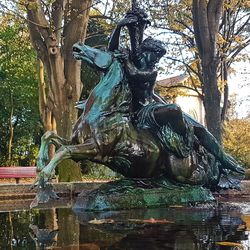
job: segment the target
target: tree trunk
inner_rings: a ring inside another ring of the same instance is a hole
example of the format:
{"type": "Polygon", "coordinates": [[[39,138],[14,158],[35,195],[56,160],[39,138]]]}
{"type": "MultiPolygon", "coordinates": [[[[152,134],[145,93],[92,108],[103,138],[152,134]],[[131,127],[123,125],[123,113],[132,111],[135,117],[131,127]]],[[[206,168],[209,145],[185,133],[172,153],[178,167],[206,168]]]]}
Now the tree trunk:
{"type": "Polygon", "coordinates": [[[219,30],[219,21],[221,16],[222,10],[223,0],[193,0],[192,6],[193,20],[195,39],[197,46],[202,67],[202,89],[204,97],[204,101],[205,115],[207,127],[210,132],[214,135],[219,142],[221,141],[221,112],[220,107],[221,95],[218,86],[217,79],[217,75],[219,60],[216,47],[217,42],[217,38],[219,30]]]}
{"type": "Polygon", "coordinates": [[[14,109],[13,102],[13,94],[11,90],[10,95],[11,110],[9,120],[9,133],[8,150],[8,155],[7,160],[8,158],[8,164],[11,164],[12,156],[12,145],[14,133],[13,118],[14,109]]]}
{"type": "MultiPolygon", "coordinates": [[[[73,124],[77,121],[78,111],[75,107],[75,103],[79,100],[81,94],[82,86],[80,75],[81,66],[80,62],[73,59],[72,52],[66,53],[64,56],[61,48],[53,47],[51,45],[46,62],[45,60],[43,64],[47,65],[48,78],[50,89],[49,87],[47,99],[45,97],[46,104],[42,110],[44,114],[44,126],[46,131],[51,130],[56,131],[58,135],[69,140],[71,137],[73,124]],[[71,68],[71,71],[66,75],[67,67],[71,68]],[[66,59],[67,55],[71,59],[66,59]]],[[[80,165],[71,160],[70,163],[64,169],[59,166],[60,170],[58,172],[60,181],[60,175],[64,176],[64,173],[71,173],[69,181],[81,181],[81,172],[80,165]],[[69,168],[72,170],[69,172],[69,168]]],[[[50,160],[54,154],[54,148],[52,145],[49,149],[50,160]]]]}
{"type": "MultiPolygon", "coordinates": [[[[89,15],[89,12],[92,0],[72,0],[68,1],[64,0],[56,0],[48,3],[40,0],[27,1],[27,16],[31,40],[34,48],[37,52],[38,57],[42,62],[39,67],[40,75],[40,111],[45,130],[56,130],[58,135],[66,139],[71,139],[72,125],[77,121],[78,112],[74,106],[80,97],[82,89],[82,85],[80,77],[81,63],[73,58],[72,53],[72,47],[74,43],[85,39],[89,15]],[[44,77],[41,72],[43,64],[45,69],[48,80],[48,89],[45,89],[44,77]]],[[[79,171],[79,165],[77,171],[79,171]]]]}
{"type": "Polygon", "coordinates": [[[206,124],[208,129],[215,137],[220,143],[221,139],[221,107],[220,109],[221,94],[218,88],[217,83],[217,66],[213,63],[205,67],[203,67],[203,82],[204,102],[205,114],[206,124]]]}
{"type": "MultiPolygon", "coordinates": [[[[46,92],[46,86],[44,74],[44,66],[43,62],[39,59],[38,58],[38,62],[39,90],[39,107],[40,115],[44,129],[44,131],[52,131],[56,132],[56,122],[55,118],[52,113],[48,106],[48,98],[46,92]]],[[[50,160],[54,155],[55,151],[55,146],[51,144],[52,145],[49,145],[49,151],[48,155],[50,160]]]]}
{"type": "Polygon", "coordinates": [[[43,62],[39,59],[38,58],[38,62],[39,90],[39,107],[40,115],[44,128],[45,131],[55,131],[56,133],[56,122],[54,117],[48,106],[48,100],[46,92],[46,86],[44,74],[44,66],[43,62]]]}
{"type": "Polygon", "coordinates": [[[68,64],[62,55],[60,48],[57,53],[49,56],[49,67],[48,71],[52,73],[48,76],[51,88],[50,86],[48,97],[48,108],[51,112],[51,117],[52,115],[56,122],[56,130],[58,135],[67,139],[70,139],[72,131],[72,125],[76,122],[78,113],[77,109],[74,107],[76,102],[79,100],[82,88],[82,84],[80,78],[80,62],[73,61],[73,58],[68,64]],[[71,74],[66,79],[65,71],[66,71],[65,67],[69,67],[72,68],[71,74]]]}
{"type": "Polygon", "coordinates": [[[221,79],[223,83],[224,87],[222,88],[224,89],[223,94],[223,104],[221,114],[221,118],[222,122],[224,122],[226,118],[227,114],[228,106],[229,90],[228,83],[228,68],[225,61],[224,60],[221,64],[222,69],[221,72],[221,79]]]}

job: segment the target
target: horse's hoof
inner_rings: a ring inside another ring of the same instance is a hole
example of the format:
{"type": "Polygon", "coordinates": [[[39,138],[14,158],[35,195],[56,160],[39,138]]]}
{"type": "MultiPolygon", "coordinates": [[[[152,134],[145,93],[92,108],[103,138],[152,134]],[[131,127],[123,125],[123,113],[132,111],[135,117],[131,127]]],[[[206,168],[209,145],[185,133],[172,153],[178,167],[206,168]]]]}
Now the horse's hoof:
{"type": "Polygon", "coordinates": [[[59,199],[59,198],[53,189],[53,188],[52,184],[47,182],[41,178],[39,180],[38,187],[38,191],[35,198],[30,205],[30,208],[33,208],[38,206],[39,204],[46,203],[51,200],[59,199]]]}
{"type": "Polygon", "coordinates": [[[37,177],[36,179],[33,183],[33,185],[32,183],[30,187],[29,190],[33,190],[34,189],[38,186],[39,180],[37,177]]]}
{"type": "Polygon", "coordinates": [[[239,165],[237,165],[236,168],[236,172],[240,173],[238,174],[243,174],[244,176],[245,172],[245,169],[239,165]]]}

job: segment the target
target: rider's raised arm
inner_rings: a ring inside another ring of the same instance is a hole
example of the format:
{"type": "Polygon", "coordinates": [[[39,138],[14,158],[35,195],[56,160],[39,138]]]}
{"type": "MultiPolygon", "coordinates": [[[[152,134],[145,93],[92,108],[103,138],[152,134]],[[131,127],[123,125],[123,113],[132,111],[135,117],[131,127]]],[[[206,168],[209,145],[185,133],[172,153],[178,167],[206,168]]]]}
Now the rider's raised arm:
{"type": "Polygon", "coordinates": [[[117,26],[113,32],[109,41],[108,48],[109,51],[113,51],[118,50],[119,45],[119,41],[121,29],[121,26],[117,26]]]}
{"type": "Polygon", "coordinates": [[[137,22],[137,17],[135,16],[129,15],[119,21],[114,31],[113,32],[109,41],[108,48],[109,51],[113,51],[118,50],[120,42],[120,35],[122,27],[133,24],[137,22]]]}

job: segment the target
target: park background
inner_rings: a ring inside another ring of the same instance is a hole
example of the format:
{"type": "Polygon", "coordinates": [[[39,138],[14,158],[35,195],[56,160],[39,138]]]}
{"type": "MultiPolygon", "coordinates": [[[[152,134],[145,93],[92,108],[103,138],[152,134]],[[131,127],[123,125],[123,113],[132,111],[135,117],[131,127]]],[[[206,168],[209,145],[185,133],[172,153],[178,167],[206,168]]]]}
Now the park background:
{"type": "MultiPolygon", "coordinates": [[[[129,8],[127,1],[82,1],[78,0],[66,1],[43,1],[37,0],[31,1],[22,0],[18,1],[1,1],[0,10],[0,166],[35,166],[42,134],[48,130],[54,130],[61,136],[70,138],[72,127],[80,113],[75,107],[75,103],[80,100],[86,99],[98,80],[98,75],[86,65],[75,61],[72,56],[72,45],[80,40],[91,46],[103,48],[107,46],[111,32],[123,15],[129,8]]],[[[250,134],[249,83],[250,2],[245,0],[237,1],[188,1],[161,0],[155,1],[140,1],[140,6],[146,10],[151,21],[151,25],[146,34],[162,40],[165,44],[167,51],[166,55],[159,64],[159,79],[168,79],[174,76],[187,75],[186,81],[177,81],[176,85],[156,86],[156,90],[169,102],[174,102],[177,97],[189,95],[187,90],[193,90],[204,106],[205,120],[208,128],[223,145],[226,151],[236,158],[246,168],[250,168],[250,134]],[[205,82],[204,77],[209,67],[215,72],[205,82]],[[207,97],[211,92],[214,102],[210,103],[207,97]],[[208,32],[211,40],[204,40],[208,32]],[[208,25],[199,28],[206,21],[208,25]],[[218,12],[222,14],[216,20],[218,12]],[[217,24],[212,26],[214,20],[217,24]],[[200,10],[205,9],[205,14],[200,10]]],[[[61,180],[71,180],[79,178],[79,172],[100,177],[113,174],[103,168],[88,162],[74,163],[68,159],[59,169],[59,174],[63,176],[68,165],[72,165],[71,177],[65,177],[61,180]],[[92,171],[98,167],[98,171],[92,171]]],[[[129,46],[125,29],[121,41],[122,46],[129,46]]],[[[54,152],[51,148],[51,157],[54,152]]]]}

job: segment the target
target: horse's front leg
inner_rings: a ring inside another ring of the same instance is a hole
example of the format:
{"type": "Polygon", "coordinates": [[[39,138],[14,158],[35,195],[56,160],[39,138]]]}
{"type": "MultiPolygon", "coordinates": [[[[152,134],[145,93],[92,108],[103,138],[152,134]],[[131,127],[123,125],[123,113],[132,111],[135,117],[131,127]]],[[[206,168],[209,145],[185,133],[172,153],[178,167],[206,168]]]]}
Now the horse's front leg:
{"type": "Polygon", "coordinates": [[[38,174],[38,191],[36,197],[32,203],[31,202],[31,207],[35,207],[36,206],[40,203],[45,203],[51,199],[53,199],[58,198],[53,190],[52,186],[49,182],[57,165],[64,160],[72,158],[73,160],[94,159],[97,157],[98,153],[98,149],[94,141],[90,141],[90,142],[84,144],[74,145],[61,146],[61,148],[56,152],[54,156],[46,167],[43,168],[38,174]]]}
{"type": "Polygon", "coordinates": [[[51,131],[47,131],[42,137],[41,140],[41,144],[37,160],[37,170],[38,172],[42,170],[46,165],[49,159],[49,145],[52,144],[53,144],[58,148],[63,145],[68,145],[72,142],[57,135],[55,132],[51,131]]]}

